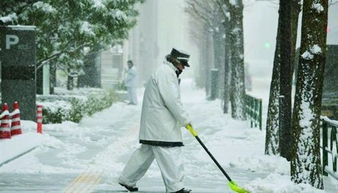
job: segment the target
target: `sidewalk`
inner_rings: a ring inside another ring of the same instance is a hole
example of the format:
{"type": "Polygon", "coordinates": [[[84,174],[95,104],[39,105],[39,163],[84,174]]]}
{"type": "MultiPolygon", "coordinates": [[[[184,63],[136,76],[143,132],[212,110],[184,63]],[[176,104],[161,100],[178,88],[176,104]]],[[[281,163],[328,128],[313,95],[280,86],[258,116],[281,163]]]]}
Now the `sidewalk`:
{"type": "Polygon", "coordinates": [[[16,135],[9,139],[0,140],[0,167],[16,159],[33,150],[42,144],[43,140],[43,137],[39,134],[31,132],[27,132],[20,135],[16,135]]]}
{"type": "MultiPolygon", "coordinates": [[[[115,103],[109,108],[90,117],[86,117],[79,123],[65,122],[61,124],[51,124],[43,126],[48,139],[44,144],[32,152],[0,168],[0,179],[6,179],[0,181],[0,193],[81,193],[111,193],[126,192],[117,182],[118,177],[130,156],[139,145],[138,140],[138,133],[141,109],[141,104],[134,106],[121,103],[115,103]]],[[[338,193],[338,188],[333,181],[326,179],[325,191],[317,190],[308,185],[298,185],[291,182],[289,171],[289,164],[284,158],[264,155],[265,132],[255,128],[250,128],[248,122],[233,120],[230,116],[222,113],[220,101],[207,101],[203,91],[193,88],[191,83],[182,81],[182,100],[190,115],[194,127],[198,132],[201,139],[234,181],[240,186],[248,189],[255,193],[338,193]]],[[[191,136],[189,132],[183,129],[184,144],[183,151],[185,163],[185,183],[187,188],[191,188],[194,193],[216,193],[231,192],[227,185],[227,180],[218,169],[196,140],[191,136]]],[[[164,187],[160,171],[155,161],[138,184],[140,190],[149,193],[164,193],[164,187]]]]}

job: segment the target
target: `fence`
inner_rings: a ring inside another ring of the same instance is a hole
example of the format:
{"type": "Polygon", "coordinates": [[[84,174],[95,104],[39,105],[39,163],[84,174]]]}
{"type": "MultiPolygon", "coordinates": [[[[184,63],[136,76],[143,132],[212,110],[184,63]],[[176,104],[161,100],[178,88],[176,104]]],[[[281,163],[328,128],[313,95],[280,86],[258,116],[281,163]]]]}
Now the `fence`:
{"type": "Polygon", "coordinates": [[[262,99],[259,99],[254,97],[247,94],[245,96],[245,109],[247,117],[250,121],[251,127],[259,127],[260,130],[262,130],[262,99]]]}
{"type": "Polygon", "coordinates": [[[337,161],[338,157],[338,148],[337,137],[338,139],[337,132],[338,123],[337,121],[333,121],[325,117],[322,117],[322,148],[321,146],[322,152],[322,157],[323,175],[328,176],[328,174],[338,180],[337,165],[338,165],[337,161]],[[329,158],[330,156],[331,160],[329,162],[329,158]]]}

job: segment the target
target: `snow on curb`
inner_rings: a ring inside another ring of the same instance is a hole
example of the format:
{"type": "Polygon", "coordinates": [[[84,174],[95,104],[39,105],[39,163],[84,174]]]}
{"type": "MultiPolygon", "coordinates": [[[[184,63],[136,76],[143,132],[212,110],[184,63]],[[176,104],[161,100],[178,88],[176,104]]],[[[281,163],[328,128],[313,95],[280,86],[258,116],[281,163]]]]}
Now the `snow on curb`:
{"type": "Polygon", "coordinates": [[[41,134],[33,133],[26,133],[19,135],[15,136],[10,139],[0,140],[0,167],[5,164],[27,153],[31,151],[42,144],[43,140],[43,138],[41,134]]]}

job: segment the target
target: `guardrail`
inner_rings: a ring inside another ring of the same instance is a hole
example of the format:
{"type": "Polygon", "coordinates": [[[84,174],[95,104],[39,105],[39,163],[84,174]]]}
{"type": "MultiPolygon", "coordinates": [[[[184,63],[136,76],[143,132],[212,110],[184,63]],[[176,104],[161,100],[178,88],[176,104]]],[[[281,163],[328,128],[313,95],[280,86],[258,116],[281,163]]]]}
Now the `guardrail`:
{"type": "Polygon", "coordinates": [[[245,97],[245,109],[248,120],[250,120],[251,127],[259,127],[260,130],[262,130],[262,99],[257,98],[246,94],[245,97]]]}
{"type": "Polygon", "coordinates": [[[338,180],[338,174],[337,169],[338,161],[337,163],[338,157],[338,145],[337,141],[338,135],[337,134],[338,121],[333,121],[326,117],[321,117],[322,125],[321,133],[322,143],[322,148],[321,146],[322,152],[322,157],[323,175],[327,176],[329,175],[333,177],[338,180]],[[331,158],[330,160],[328,159],[331,158]]]}

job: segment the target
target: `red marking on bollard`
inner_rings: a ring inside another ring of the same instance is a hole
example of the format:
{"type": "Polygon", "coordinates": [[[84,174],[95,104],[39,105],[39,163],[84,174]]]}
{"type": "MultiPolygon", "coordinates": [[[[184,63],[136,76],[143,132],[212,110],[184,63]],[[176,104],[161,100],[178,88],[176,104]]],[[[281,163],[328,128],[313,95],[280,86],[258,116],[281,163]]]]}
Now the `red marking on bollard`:
{"type": "Polygon", "coordinates": [[[0,116],[1,120],[0,131],[0,139],[9,139],[11,138],[11,134],[10,123],[8,107],[7,103],[4,103],[2,107],[2,112],[0,116]]]}
{"type": "Polygon", "coordinates": [[[37,132],[42,134],[42,123],[43,117],[42,112],[43,106],[41,105],[37,105],[37,132]]]}
{"type": "Polygon", "coordinates": [[[16,100],[13,105],[13,107],[14,111],[11,114],[11,120],[12,118],[11,127],[11,134],[12,136],[22,134],[20,119],[20,115],[19,104],[16,100]]]}

